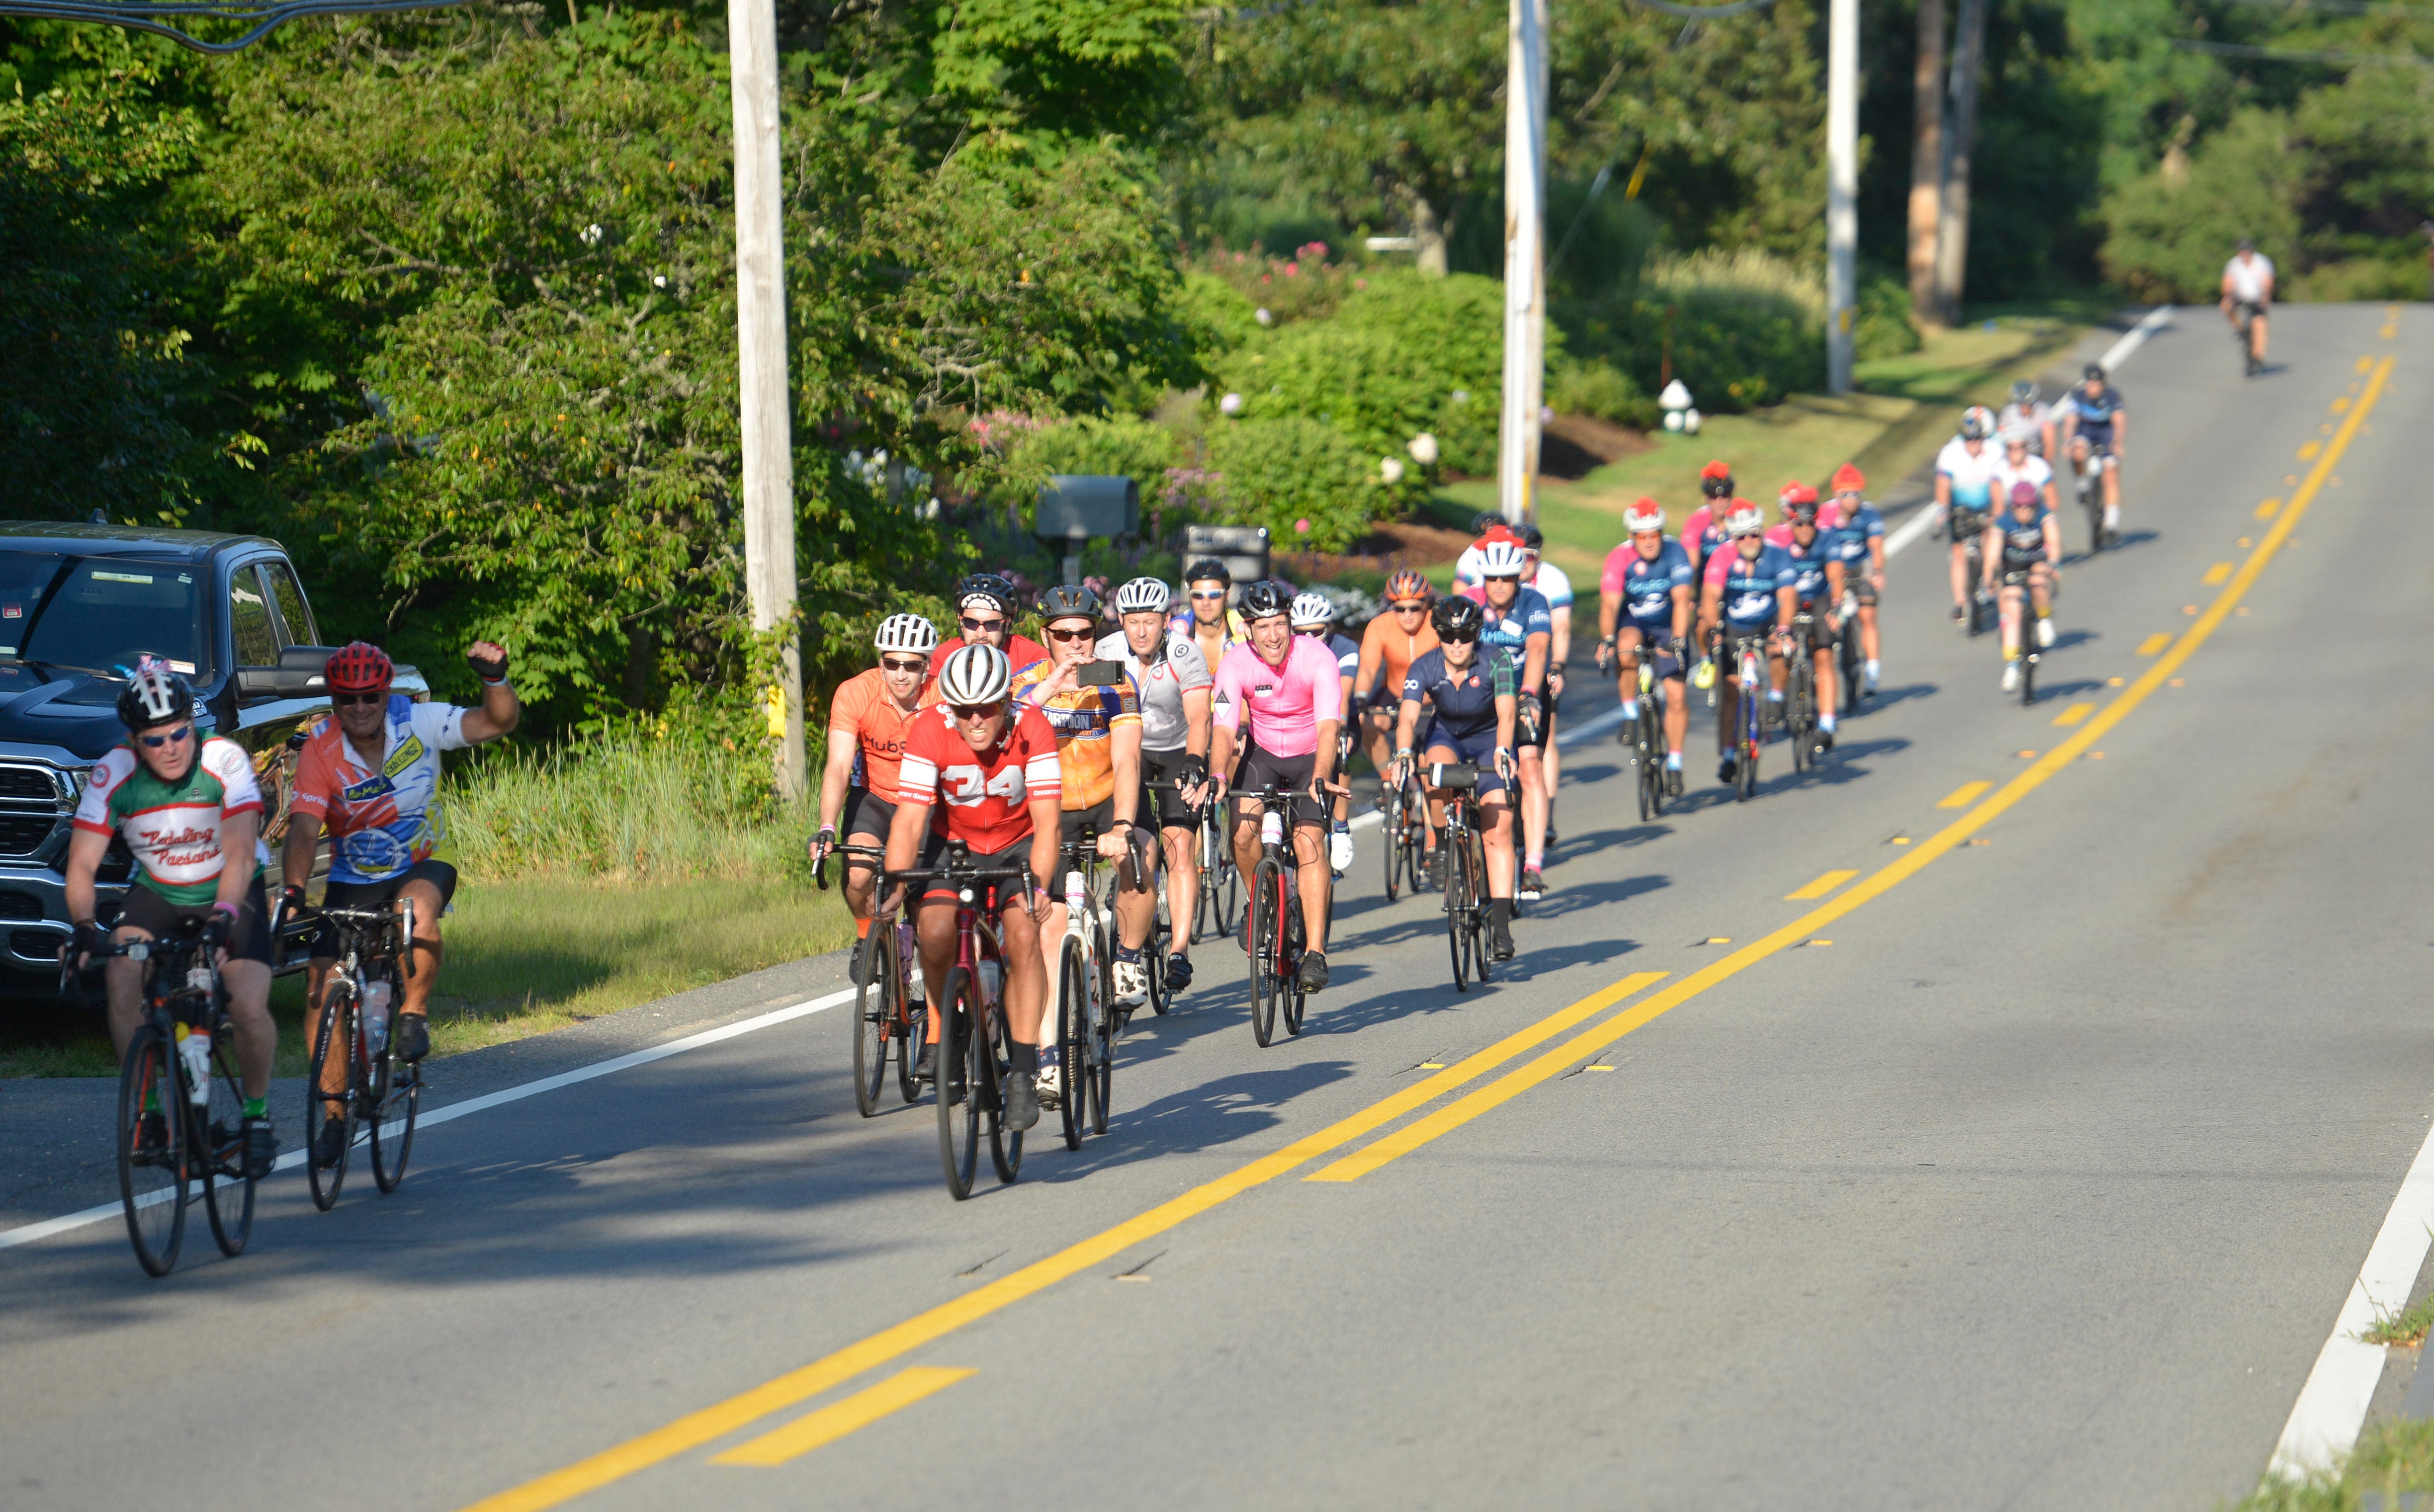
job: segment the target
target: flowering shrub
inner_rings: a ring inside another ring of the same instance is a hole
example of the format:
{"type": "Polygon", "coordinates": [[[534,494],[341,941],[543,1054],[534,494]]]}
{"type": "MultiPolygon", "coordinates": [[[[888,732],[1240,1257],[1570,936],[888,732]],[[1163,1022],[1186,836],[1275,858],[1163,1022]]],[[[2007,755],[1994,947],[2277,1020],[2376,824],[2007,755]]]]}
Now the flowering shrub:
{"type": "Polygon", "coordinates": [[[1390,511],[1392,496],[1376,472],[1376,458],[1338,429],[1299,416],[1233,421],[1210,432],[1208,456],[1220,518],[1233,523],[1265,526],[1279,550],[1343,551],[1365,533],[1374,515],[1390,511]],[[1306,520],[1307,532],[1295,529],[1306,520]]]}

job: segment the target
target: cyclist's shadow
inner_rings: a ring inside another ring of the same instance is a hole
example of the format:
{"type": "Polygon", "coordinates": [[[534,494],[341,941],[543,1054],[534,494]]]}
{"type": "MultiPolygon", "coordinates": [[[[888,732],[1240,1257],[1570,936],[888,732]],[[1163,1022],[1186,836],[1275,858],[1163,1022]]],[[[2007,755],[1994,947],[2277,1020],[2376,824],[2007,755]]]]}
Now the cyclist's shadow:
{"type": "MultiPolygon", "coordinates": [[[[1159,1156],[1217,1148],[1271,1130],[1284,1122],[1284,1110],[1294,1098],[1353,1076],[1354,1066],[1343,1061],[1305,1062],[1279,1061],[1272,1066],[1225,1077],[1127,1109],[1122,1106],[1123,1065],[1118,1065],[1117,1100],[1106,1135],[1086,1139],[1080,1151],[1065,1151],[1057,1135],[1055,1114],[1045,1114],[1031,1135],[1045,1159],[1037,1168],[1037,1179],[1051,1182],[1077,1180],[1092,1173],[1159,1156]]],[[[1023,1175],[1027,1181],[1035,1175],[1027,1148],[1023,1175]]]]}

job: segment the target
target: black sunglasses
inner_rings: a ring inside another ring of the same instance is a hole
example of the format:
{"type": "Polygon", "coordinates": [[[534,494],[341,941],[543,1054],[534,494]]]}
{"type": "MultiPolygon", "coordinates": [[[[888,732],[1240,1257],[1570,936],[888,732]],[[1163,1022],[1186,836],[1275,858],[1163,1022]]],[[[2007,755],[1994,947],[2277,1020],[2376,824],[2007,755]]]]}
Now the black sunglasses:
{"type": "Polygon", "coordinates": [[[959,625],[966,631],[980,632],[1003,630],[1009,622],[1006,619],[983,620],[967,617],[959,618],[959,625]]]}
{"type": "Polygon", "coordinates": [[[927,661],[921,658],[900,659],[890,657],[882,657],[882,667],[888,671],[901,673],[917,673],[926,671],[928,665],[927,661]]]}
{"type": "Polygon", "coordinates": [[[158,749],[167,745],[183,743],[193,734],[192,725],[182,725],[163,735],[144,735],[137,737],[146,748],[158,749]]]}
{"type": "Polygon", "coordinates": [[[1440,638],[1445,642],[1456,644],[1466,644],[1474,642],[1479,638],[1479,633],[1475,630],[1466,632],[1453,632],[1443,635],[1440,638]]]}
{"type": "Polygon", "coordinates": [[[335,706],[344,707],[382,705],[386,702],[388,695],[386,691],[364,693],[333,693],[332,702],[335,706]]]}

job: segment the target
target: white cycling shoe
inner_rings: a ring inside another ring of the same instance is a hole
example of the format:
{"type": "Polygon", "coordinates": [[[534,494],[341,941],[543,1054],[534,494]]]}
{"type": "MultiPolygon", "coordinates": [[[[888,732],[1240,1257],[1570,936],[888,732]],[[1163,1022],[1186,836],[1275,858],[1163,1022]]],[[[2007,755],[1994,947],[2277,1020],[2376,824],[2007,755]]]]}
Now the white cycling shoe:
{"type": "Polygon", "coordinates": [[[1335,830],[1329,836],[1329,854],[1331,869],[1339,877],[1350,869],[1355,859],[1353,838],[1346,830],[1335,830]]]}
{"type": "Polygon", "coordinates": [[[2007,694],[2017,690],[2020,675],[2020,667],[2016,659],[2005,662],[2001,679],[2001,690],[2007,694]]]}
{"type": "Polygon", "coordinates": [[[2038,645],[2042,649],[2048,649],[2054,644],[2055,633],[2052,622],[2049,618],[2036,620],[2035,632],[2038,645]]]}
{"type": "Polygon", "coordinates": [[[1041,1108],[1053,1110],[1059,1106],[1061,1092],[1061,1066],[1058,1062],[1043,1061],[1037,1074],[1035,1085],[1037,1101],[1041,1108]]]}
{"type": "Polygon", "coordinates": [[[1118,957],[1111,964],[1116,1005],[1122,1008],[1134,1008],[1146,1001],[1149,990],[1148,966],[1144,961],[1127,961],[1118,957]]]}

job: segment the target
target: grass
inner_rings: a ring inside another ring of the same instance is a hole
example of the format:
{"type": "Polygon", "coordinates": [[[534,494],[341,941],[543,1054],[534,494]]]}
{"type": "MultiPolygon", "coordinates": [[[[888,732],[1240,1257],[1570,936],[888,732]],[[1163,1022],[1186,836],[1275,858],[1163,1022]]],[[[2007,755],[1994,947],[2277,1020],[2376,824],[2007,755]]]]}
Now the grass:
{"type": "Polygon", "coordinates": [[[2425,1341],[2430,1326],[2434,1326],[2434,1297],[2421,1300],[2398,1313],[2383,1317],[2373,1327],[2358,1336],[2362,1342],[2389,1347],[2418,1349],[2425,1341]]]}
{"type": "Polygon", "coordinates": [[[2401,1495],[2411,1492],[2434,1492],[2434,1420],[2400,1419],[2370,1424],[2338,1471],[2297,1482],[2269,1480],[2232,1508],[2232,1512],[2357,1512],[2369,1493],[2382,1493],[2384,1508],[2396,1510],[2401,1495]]]}

